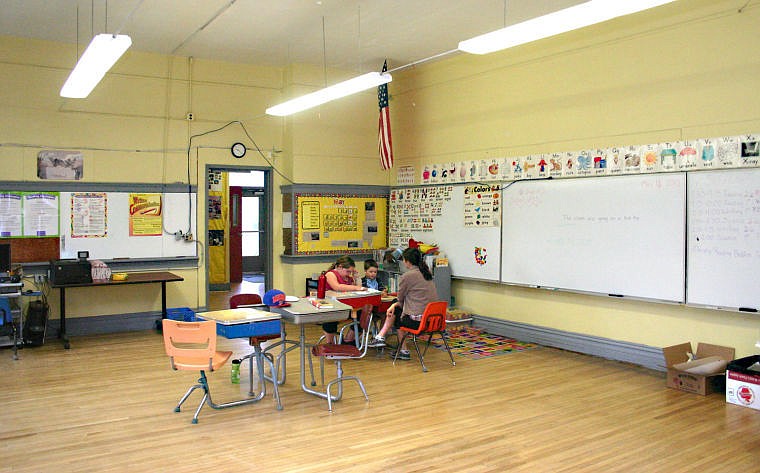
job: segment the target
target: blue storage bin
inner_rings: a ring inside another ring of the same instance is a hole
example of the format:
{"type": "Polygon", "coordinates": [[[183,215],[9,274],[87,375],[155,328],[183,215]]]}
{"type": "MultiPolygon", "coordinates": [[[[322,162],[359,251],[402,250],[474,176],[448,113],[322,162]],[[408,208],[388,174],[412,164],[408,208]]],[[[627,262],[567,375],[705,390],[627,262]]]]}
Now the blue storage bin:
{"type": "Polygon", "coordinates": [[[167,318],[173,320],[189,322],[195,321],[195,312],[189,308],[185,307],[181,307],[179,308],[167,308],[167,318]]]}
{"type": "Polygon", "coordinates": [[[281,320],[269,320],[245,324],[235,324],[227,325],[217,322],[216,326],[217,334],[226,338],[242,338],[272,335],[279,335],[281,332],[281,320]]]}

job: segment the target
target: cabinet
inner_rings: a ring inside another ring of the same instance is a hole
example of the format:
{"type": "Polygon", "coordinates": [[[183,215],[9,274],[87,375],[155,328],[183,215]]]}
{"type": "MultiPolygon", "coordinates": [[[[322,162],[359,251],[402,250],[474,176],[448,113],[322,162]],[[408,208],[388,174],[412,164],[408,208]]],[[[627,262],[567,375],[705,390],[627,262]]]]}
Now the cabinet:
{"type": "MultiPolygon", "coordinates": [[[[430,265],[433,275],[433,281],[436,287],[439,301],[445,301],[451,306],[451,270],[449,266],[436,267],[435,265],[430,265]]],[[[378,273],[378,279],[385,284],[389,292],[397,292],[399,279],[402,273],[397,271],[381,270],[378,273]]]]}

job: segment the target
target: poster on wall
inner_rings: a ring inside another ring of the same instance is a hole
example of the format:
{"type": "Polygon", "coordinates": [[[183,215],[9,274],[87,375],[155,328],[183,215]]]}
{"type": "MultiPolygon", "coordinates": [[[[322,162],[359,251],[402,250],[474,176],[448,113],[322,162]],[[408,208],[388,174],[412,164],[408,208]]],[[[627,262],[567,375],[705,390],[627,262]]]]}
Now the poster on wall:
{"type": "Polygon", "coordinates": [[[103,192],[90,192],[86,193],[71,193],[71,212],[70,217],[72,238],[101,238],[107,236],[107,217],[108,213],[107,204],[107,194],[103,192]]]}
{"type": "Polygon", "coordinates": [[[296,194],[296,206],[293,220],[297,225],[295,238],[297,254],[343,254],[387,247],[387,197],[379,195],[375,196],[304,194],[296,194]]]}
{"type": "Polygon", "coordinates": [[[38,237],[55,236],[59,235],[59,192],[28,192],[23,194],[24,236],[31,237],[38,237]]]}
{"type": "Polygon", "coordinates": [[[0,194],[0,238],[21,236],[22,232],[22,197],[20,192],[4,192],[0,194]]]}
{"type": "Polygon", "coordinates": [[[501,196],[499,183],[492,185],[486,185],[466,186],[464,189],[464,205],[463,214],[465,227],[489,227],[498,226],[500,223],[499,217],[501,213],[501,196]]]}
{"type": "Polygon", "coordinates": [[[208,220],[218,220],[222,219],[222,197],[219,195],[209,195],[208,198],[208,220]]]}
{"type": "Polygon", "coordinates": [[[38,166],[37,174],[39,179],[54,180],[81,180],[83,177],[83,165],[84,161],[82,153],[78,151],[52,150],[45,150],[38,153],[37,168],[38,166]]]}
{"type": "Polygon", "coordinates": [[[414,166],[400,166],[397,171],[397,185],[414,185],[415,181],[415,175],[416,171],[414,166]]]}
{"type": "Polygon", "coordinates": [[[129,195],[129,236],[158,236],[162,235],[162,196],[158,193],[134,193],[129,195]]]}

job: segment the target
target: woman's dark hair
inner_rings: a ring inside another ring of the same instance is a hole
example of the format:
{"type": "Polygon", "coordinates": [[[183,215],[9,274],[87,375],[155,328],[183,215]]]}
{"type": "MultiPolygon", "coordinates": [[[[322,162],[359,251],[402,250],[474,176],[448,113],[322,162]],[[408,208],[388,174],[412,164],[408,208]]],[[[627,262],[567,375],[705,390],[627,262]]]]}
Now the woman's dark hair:
{"type": "Polygon", "coordinates": [[[338,267],[347,268],[355,268],[355,261],[349,256],[345,255],[338,258],[335,263],[330,266],[328,270],[332,270],[338,267]]]}
{"type": "Polygon", "coordinates": [[[414,266],[418,267],[425,280],[433,280],[433,275],[423,258],[423,254],[421,252],[418,248],[408,248],[403,251],[401,258],[414,266]]]}

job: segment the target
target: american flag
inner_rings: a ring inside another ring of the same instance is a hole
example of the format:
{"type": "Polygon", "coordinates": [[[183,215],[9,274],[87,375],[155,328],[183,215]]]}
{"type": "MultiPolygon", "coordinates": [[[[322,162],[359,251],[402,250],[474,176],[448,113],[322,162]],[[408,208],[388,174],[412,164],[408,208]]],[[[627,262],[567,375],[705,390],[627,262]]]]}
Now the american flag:
{"type": "MultiPolygon", "coordinates": [[[[380,160],[382,169],[387,170],[393,167],[393,156],[388,99],[388,88],[386,83],[378,87],[379,117],[379,148],[380,160]]],[[[385,61],[382,69],[382,73],[387,72],[387,61],[385,61]]]]}

